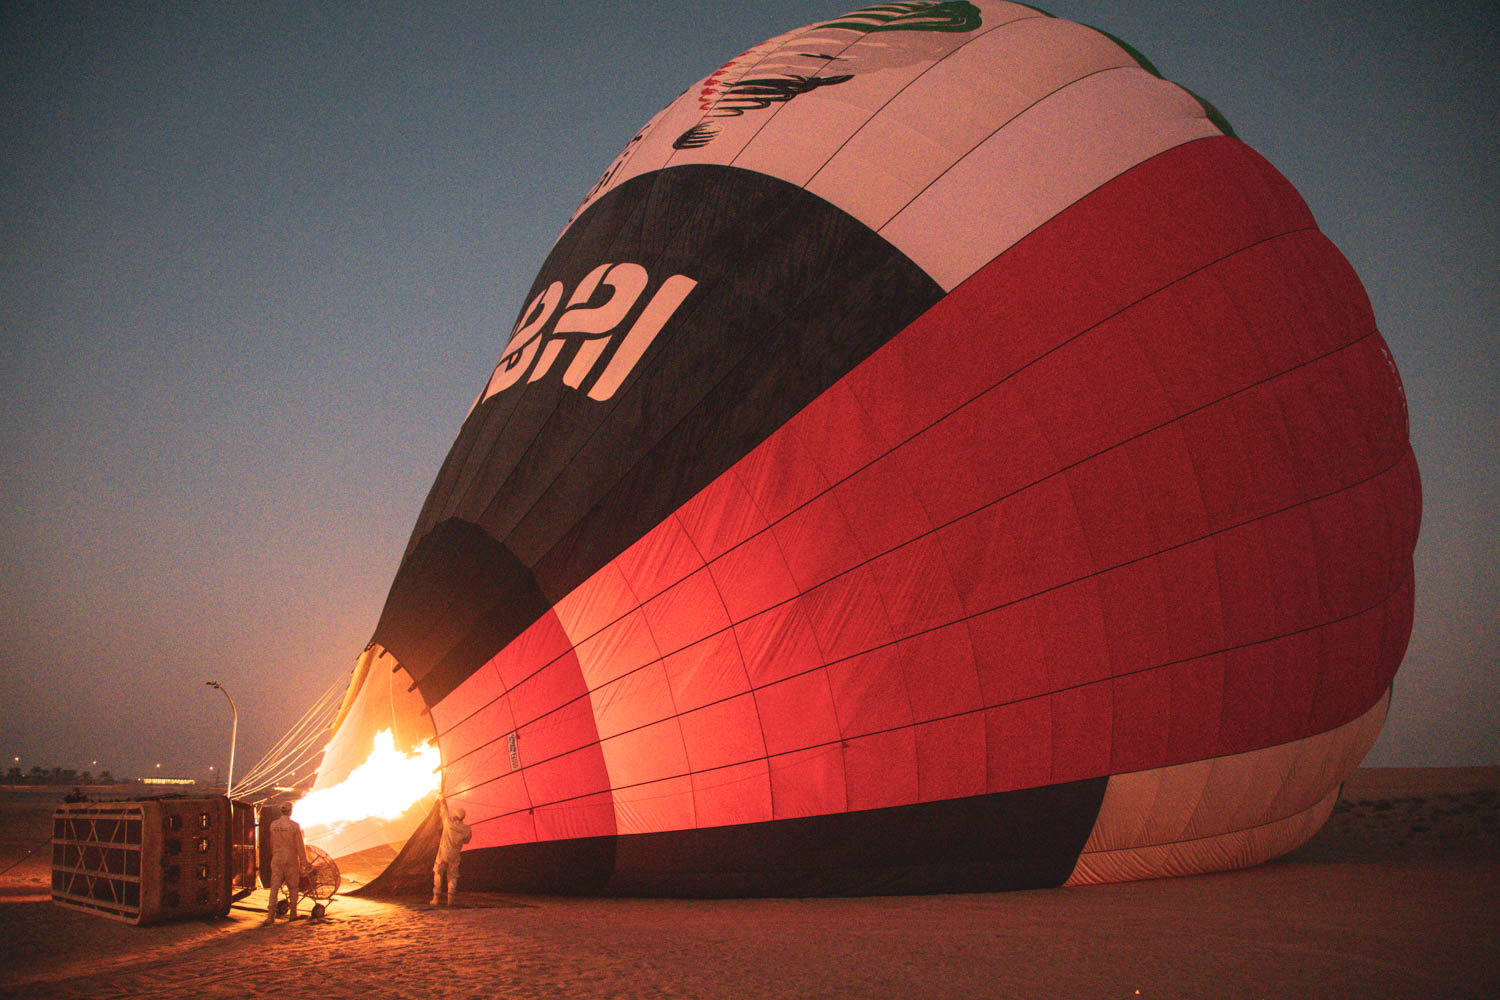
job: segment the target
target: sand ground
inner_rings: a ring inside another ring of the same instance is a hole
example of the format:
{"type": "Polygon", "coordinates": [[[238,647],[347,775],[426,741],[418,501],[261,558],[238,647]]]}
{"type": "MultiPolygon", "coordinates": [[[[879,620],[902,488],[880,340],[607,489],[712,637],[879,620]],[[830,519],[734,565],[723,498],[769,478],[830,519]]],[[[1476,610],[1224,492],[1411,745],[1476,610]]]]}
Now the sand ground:
{"type": "Polygon", "coordinates": [[[1500,768],[1360,770],[1348,783],[1331,822],[1310,843],[1282,860],[1241,872],[1109,886],[993,894],[805,900],[604,900],[471,894],[461,908],[429,908],[422,902],[335,898],[326,919],[260,927],[266,893],[257,892],[222,918],[140,928],[56,906],[48,900],[46,850],[22,856],[48,836],[47,819],[60,793],[0,793],[0,997],[149,997],[206,1000],[234,997],[579,997],[1180,998],[1495,998],[1500,990],[1500,768]]]}

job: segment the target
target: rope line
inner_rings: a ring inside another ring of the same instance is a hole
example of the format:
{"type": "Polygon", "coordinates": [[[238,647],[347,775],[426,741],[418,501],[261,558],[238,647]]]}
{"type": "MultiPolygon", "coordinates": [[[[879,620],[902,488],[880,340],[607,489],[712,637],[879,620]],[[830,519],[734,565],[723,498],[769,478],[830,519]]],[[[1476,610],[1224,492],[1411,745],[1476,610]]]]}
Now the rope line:
{"type": "Polygon", "coordinates": [[[236,797],[257,803],[265,801],[270,796],[260,794],[279,786],[294,786],[315,771],[327,742],[327,731],[342,700],[343,691],[348,682],[344,671],[314,701],[302,715],[249,770],[236,788],[236,797]]]}

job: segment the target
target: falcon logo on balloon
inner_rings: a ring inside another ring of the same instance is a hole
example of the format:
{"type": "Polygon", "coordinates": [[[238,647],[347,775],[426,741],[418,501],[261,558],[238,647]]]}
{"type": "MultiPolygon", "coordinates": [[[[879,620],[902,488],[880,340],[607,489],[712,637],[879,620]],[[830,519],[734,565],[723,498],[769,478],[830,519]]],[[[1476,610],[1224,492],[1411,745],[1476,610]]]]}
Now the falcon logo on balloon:
{"type": "MultiPolygon", "coordinates": [[[[765,52],[753,49],[717,70],[705,80],[699,100],[707,118],[739,117],[750,111],[761,111],[821,88],[844,83],[854,78],[855,71],[820,77],[821,68],[812,68],[812,72],[795,72],[813,65],[847,61],[844,55],[821,51],[765,52]],[[743,68],[755,76],[743,76],[729,83],[724,81],[743,68]]],[[[970,2],[907,2],[872,6],[812,27],[807,35],[836,30],[853,31],[862,36],[887,32],[920,32],[969,33],[982,25],[980,9],[970,2]]],[[[719,127],[702,121],[682,133],[672,144],[675,150],[701,149],[718,137],[719,127]]],[[[877,60],[891,57],[889,46],[878,46],[870,50],[877,60]]],[[[813,39],[804,34],[792,42],[800,48],[813,39]]]]}
{"type": "Polygon", "coordinates": [[[718,135],[720,127],[710,122],[700,122],[679,136],[673,143],[673,148],[680,150],[695,149],[706,145],[718,135]]]}
{"type": "Polygon", "coordinates": [[[763,110],[776,103],[784,103],[796,97],[821,87],[840,84],[852,79],[852,73],[823,77],[795,75],[776,77],[742,79],[726,89],[710,113],[714,117],[736,117],[750,110],[763,110]]]}
{"type": "Polygon", "coordinates": [[[506,349],[482,395],[480,403],[518,383],[524,378],[535,383],[548,375],[569,343],[576,349],[560,377],[564,385],[577,390],[590,378],[608,348],[614,350],[586,394],[598,402],[611,398],[698,282],[682,274],[673,274],[663,280],[627,329],[625,323],[651,282],[645,267],[633,263],[599,264],[576,285],[565,309],[557,313],[566,289],[561,281],[553,281],[530,301],[513,330],[506,349]],[[601,289],[607,290],[601,301],[595,302],[601,289]]]}
{"type": "Polygon", "coordinates": [[[872,6],[846,15],[821,25],[826,28],[843,28],[867,33],[900,30],[955,32],[970,32],[981,25],[981,13],[975,5],[969,2],[903,2],[872,6]]]}
{"type": "MultiPolygon", "coordinates": [[[[766,109],[775,104],[785,103],[800,95],[825,86],[836,85],[852,79],[852,73],[837,76],[823,77],[793,75],[787,76],[743,79],[727,87],[708,113],[712,117],[738,117],[749,111],[766,109]]],[[[680,150],[698,148],[710,142],[717,134],[717,129],[708,123],[699,123],[674,140],[673,147],[680,150]]]]}

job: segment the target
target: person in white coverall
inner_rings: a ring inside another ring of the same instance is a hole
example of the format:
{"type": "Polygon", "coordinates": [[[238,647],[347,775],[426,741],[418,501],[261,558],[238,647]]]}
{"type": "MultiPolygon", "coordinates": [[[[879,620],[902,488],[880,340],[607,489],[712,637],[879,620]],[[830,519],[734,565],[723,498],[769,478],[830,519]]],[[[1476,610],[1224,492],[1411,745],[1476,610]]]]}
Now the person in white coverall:
{"type": "Polygon", "coordinates": [[[280,806],[281,816],[270,824],[271,859],[269,884],[270,896],[265,924],[271,924],[275,920],[277,904],[282,886],[288,886],[290,896],[289,919],[296,919],[301,873],[306,860],[303,832],[299,824],[291,819],[292,804],[285,803],[280,806]]]}
{"type": "Polygon", "coordinates": [[[461,849],[472,837],[471,828],[463,822],[465,811],[461,806],[450,811],[445,799],[439,798],[443,829],[434,864],[433,893],[429,905],[438,905],[442,900],[445,875],[447,879],[446,898],[448,906],[454,904],[458,891],[461,849]]]}

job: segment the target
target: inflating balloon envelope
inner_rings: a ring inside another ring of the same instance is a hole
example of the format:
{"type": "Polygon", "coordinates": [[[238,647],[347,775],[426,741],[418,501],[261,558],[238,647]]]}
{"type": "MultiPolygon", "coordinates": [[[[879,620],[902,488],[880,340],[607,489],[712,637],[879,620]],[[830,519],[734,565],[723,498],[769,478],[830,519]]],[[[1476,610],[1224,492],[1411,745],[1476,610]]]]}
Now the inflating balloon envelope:
{"type": "Polygon", "coordinates": [[[1243,867],[1291,850],[1313,834],[1378,733],[1409,633],[1420,496],[1400,383],[1359,281],[1290,185],[1206,105],[1110,36],[1015,3],[891,3],[791,32],[750,49],[674,100],[627,143],[560,235],[460,430],[416,524],[317,783],[337,786],[386,737],[402,758],[441,754],[407,816],[372,837],[392,857],[429,811],[438,783],[474,828],[463,862],[465,888],[685,895],[991,890],[1120,880],[1243,867]]]}

